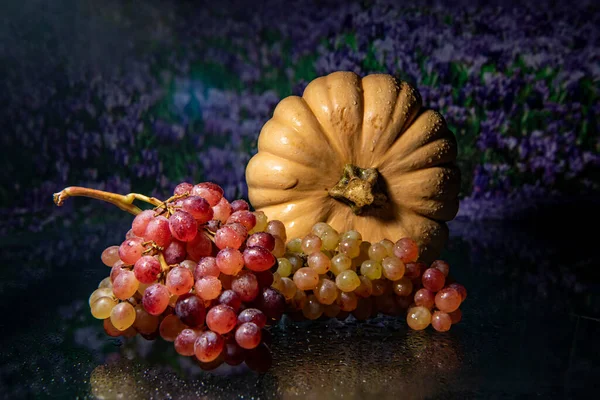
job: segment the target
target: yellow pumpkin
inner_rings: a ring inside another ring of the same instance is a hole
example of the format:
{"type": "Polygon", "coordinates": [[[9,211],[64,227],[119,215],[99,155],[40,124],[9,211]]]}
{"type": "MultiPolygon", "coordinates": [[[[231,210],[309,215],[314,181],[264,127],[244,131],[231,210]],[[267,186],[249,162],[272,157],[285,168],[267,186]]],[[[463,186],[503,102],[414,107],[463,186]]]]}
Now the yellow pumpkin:
{"type": "Polygon", "coordinates": [[[336,72],[316,79],[307,86],[302,97],[292,96],[283,99],[277,106],[272,117],[262,128],[258,141],[258,153],[249,161],[246,171],[249,198],[252,205],[272,219],[279,219],[285,224],[289,238],[305,236],[316,222],[324,221],[340,232],[352,229],[358,230],[366,241],[374,242],[386,238],[393,240],[408,236],[416,240],[421,249],[421,259],[428,262],[438,256],[448,236],[446,221],[453,219],[458,211],[459,171],[455,163],[457,151],[456,139],[438,112],[422,108],[419,92],[407,83],[398,81],[390,75],[376,74],[361,78],[353,72],[336,72]]]}

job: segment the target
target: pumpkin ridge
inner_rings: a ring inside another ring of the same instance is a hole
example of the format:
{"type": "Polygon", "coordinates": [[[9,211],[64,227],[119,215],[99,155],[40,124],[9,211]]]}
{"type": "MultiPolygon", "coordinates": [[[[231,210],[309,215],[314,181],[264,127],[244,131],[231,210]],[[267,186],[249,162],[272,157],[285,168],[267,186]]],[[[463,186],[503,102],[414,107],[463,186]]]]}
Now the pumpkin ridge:
{"type": "Polygon", "coordinates": [[[374,74],[364,78],[363,86],[366,86],[363,119],[363,123],[361,147],[362,153],[367,155],[362,157],[366,166],[378,168],[381,160],[389,147],[393,145],[412,124],[415,119],[422,112],[422,101],[418,91],[406,82],[384,74],[374,74]],[[375,126],[371,127],[364,123],[372,122],[375,126]],[[376,126],[379,120],[382,126],[376,126]]]}
{"type": "MultiPolygon", "coordinates": [[[[330,105],[334,105],[334,100],[332,96],[335,94],[335,90],[331,90],[332,83],[331,82],[334,78],[337,79],[339,75],[349,73],[351,77],[355,79],[359,86],[355,85],[351,86],[355,89],[358,89],[360,104],[354,104],[355,107],[361,107],[364,103],[364,92],[362,89],[362,80],[358,75],[351,71],[339,71],[334,73],[333,73],[326,76],[327,94],[327,99],[330,105]]],[[[360,138],[355,138],[353,134],[350,138],[343,136],[348,127],[331,126],[335,130],[330,134],[336,135],[346,141],[348,141],[348,152],[343,159],[347,160],[354,165],[357,161],[355,158],[356,144],[360,142],[360,138]]],[[[348,121],[349,117],[348,108],[344,107],[340,109],[341,116],[339,121],[348,121]]],[[[362,132],[363,122],[361,117],[360,122],[360,126],[355,127],[355,131],[361,136],[362,132]]],[[[335,108],[330,107],[330,111],[335,108]]],[[[363,108],[363,114],[364,112],[364,106],[363,108]]]]}
{"type": "MultiPolygon", "coordinates": [[[[327,144],[329,148],[333,150],[333,146],[328,136],[324,133],[324,128],[316,116],[313,110],[303,97],[297,96],[289,96],[284,98],[276,108],[271,119],[276,123],[280,124],[284,127],[292,130],[300,135],[302,135],[301,129],[296,125],[287,120],[281,115],[283,112],[280,107],[284,103],[287,107],[287,103],[293,101],[299,101],[309,112],[303,117],[312,119],[313,120],[308,122],[316,122],[317,128],[319,128],[314,130],[317,131],[319,135],[327,144]]],[[[271,121],[267,121],[266,125],[271,121]]]]}
{"type": "MultiPolygon", "coordinates": [[[[310,83],[305,89],[302,98],[314,117],[321,131],[330,145],[333,151],[335,151],[338,159],[343,161],[346,157],[340,143],[336,141],[331,140],[322,122],[318,118],[314,108],[311,106],[310,102],[306,100],[305,96],[309,90],[316,90],[318,89],[323,90],[319,85],[327,76],[317,78],[310,83]],[[313,89],[313,85],[317,87],[317,89],[313,89]]],[[[328,104],[328,109],[331,110],[331,104],[328,104]]],[[[328,95],[328,100],[330,100],[328,95]]]]}

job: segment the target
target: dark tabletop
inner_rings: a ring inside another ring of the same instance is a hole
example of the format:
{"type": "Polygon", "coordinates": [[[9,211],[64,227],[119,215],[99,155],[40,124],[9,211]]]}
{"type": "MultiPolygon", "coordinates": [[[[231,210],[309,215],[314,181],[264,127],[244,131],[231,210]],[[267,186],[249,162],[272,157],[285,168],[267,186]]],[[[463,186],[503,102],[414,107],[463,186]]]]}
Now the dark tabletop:
{"type": "MultiPolygon", "coordinates": [[[[451,274],[468,288],[468,297],[463,307],[463,321],[446,333],[408,330],[404,320],[381,316],[366,322],[332,320],[296,323],[286,319],[272,329],[272,367],[264,374],[255,373],[245,366],[231,367],[224,365],[206,372],[190,358],[177,356],[171,343],[157,340],[111,338],[104,334],[101,322],[91,316],[86,299],[110,270],[100,262],[101,249],[119,242],[130,223],[130,217],[104,218],[102,207],[92,220],[37,233],[19,234],[2,239],[3,277],[0,286],[1,308],[0,393],[3,398],[232,398],[237,397],[252,398],[513,398],[517,397],[582,398],[600,375],[599,260],[594,237],[582,231],[581,220],[591,220],[593,204],[543,210],[527,220],[507,222],[451,222],[451,237],[442,257],[451,263],[451,274]]],[[[107,216],[115,211],[107,208],[107,216]]]]}

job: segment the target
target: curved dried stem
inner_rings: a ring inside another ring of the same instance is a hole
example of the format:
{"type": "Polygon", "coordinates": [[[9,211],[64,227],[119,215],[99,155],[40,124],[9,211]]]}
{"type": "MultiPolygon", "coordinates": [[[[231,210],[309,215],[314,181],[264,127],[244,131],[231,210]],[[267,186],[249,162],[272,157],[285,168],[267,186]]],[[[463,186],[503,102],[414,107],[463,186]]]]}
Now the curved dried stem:
{"type": "Polygon", "coordinates": [[[68,187],[53,195],[54,203],[58,206],[62,206],[65,200],[71,197],[88,197],[104,201],[115,205],[121,209],[135,215],[139,214],[142,210],[133,204],[134,200],[139,200],[153,205],[158,208],[163,202],[155,198],[136,193],[131,193],[126,195],[122,195],[104,191],[76,186],[71,187],[68,187]]]}

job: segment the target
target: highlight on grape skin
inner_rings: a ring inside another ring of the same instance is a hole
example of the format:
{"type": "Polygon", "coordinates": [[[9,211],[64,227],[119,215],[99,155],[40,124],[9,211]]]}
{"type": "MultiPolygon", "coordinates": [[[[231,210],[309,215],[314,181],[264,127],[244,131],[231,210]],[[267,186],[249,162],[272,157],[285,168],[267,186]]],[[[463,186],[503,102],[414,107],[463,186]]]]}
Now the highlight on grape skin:
{"type": "Polygon", "coordinates": [[[200,363],[226,363],[237,366],[245,361],[250,350],[268,349],[269,330],[285,313],[308,320],[335,318],[343,320],[350,315],[361,321],[380,314],[406,318],[408,327],[417,331],[430,327],[439,332],[446,332],[462,319],[461,306],[468,294],[464,286],[452,280],[449,263],[438,259],[429,266],[419,261],[419,246],[410,238],[384,238],[374,243],[365,242],[358,231],[338,232],[325,222],[316,222],[304,237],[288,238],[283,223],[269,219],[262,211],[252,211],[245,200],[227,200],[219,186],[209,182],[194,185],[184,182],[177,186],[172,197],[164,201],[136,193],[121,195],[78,187],[70,187],[54,195],[55,204],[61,205],[70,197],[89,197],[109,202],[135,215],[131,228],[122,239],[105,249],[100,256],[101,262],[111,268],[110,274],[89,297],[92,316],[103,320],[106,335],[130,337],[138,333],[145,338],[159,337],[174,344],[177,354],[197,358],[200,363]],[[134,200],[147,203],[151,208],[143,210],[134,204],[134,200]]]}

